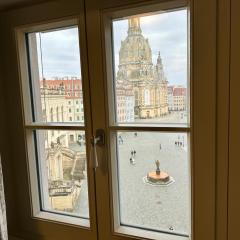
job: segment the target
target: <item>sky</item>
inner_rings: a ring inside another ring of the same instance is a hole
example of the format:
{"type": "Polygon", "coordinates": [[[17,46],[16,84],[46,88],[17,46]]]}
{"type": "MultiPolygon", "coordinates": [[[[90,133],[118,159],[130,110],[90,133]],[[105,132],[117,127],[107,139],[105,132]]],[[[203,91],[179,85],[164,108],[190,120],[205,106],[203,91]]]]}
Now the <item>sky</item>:
{"type": "MultiPolygon", "coordinates": [[[[165,74],[170,84],[181,85],[186,85],[187,81],[187,10],[179,10],[175,11],[162,13],[156,13],[152,15],[141,17],[140,22],[143,36],[148,39],[152,52],[153,63],[155,65],[159,50],[160,51],[163,62],[165,74]]],[[[45,78],[50,79],[57,76],[58,77],[73,76],[80,77],[81,73],[80,67],[78,29],[76,28],[69,28],[56,31],[39,33],[37,34],[38,52],[42,54],[42,62],[41,57],[39,53],[39,58],[40,66],[43,66],[43,74],[45,78]]],[[[121,41],[125,39],[127,35],[128,23],[126,19],[120,19],[113,22],[113,35],[114,53],[116,72],[118,68],[118,57],[121,41]]]]}

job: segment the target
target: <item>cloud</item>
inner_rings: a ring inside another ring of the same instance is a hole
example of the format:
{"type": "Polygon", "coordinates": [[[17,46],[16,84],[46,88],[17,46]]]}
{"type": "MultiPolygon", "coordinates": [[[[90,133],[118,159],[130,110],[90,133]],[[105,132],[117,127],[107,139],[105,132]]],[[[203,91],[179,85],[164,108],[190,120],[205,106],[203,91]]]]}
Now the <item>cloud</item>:
{"type": "Polygon", "coordinates": [[[39,33],[37,35],[38,44],[39,48],[39,62],[43,69],[43,73],[44,77],[49,79],[55,76],[61,77],[68,76],[76,76],[80,77],[81,72],[80,67],[80,56],[78,34],[78,30],[75,26],[75,28],[65,29],[60,29],[56,31],[39,33]],[[42,55],[41,59],[40,51],[42,55]]]}
{"type": "MultiPolygon", "coordinates": [[[[172,12],[162,13],[155,15],[143,17],[141,19],[141,25],[142,33],[146,39],[147,37],[152,51],[153,63],[157,63],[156,62],[159,50],[160,51],[163,62],[166,75],[170,84],[179,84],[186,85],[187,81],[187,10],[181,10],[172,12]]],[[[117,67],[119,60],[118,54],[121,46],[121,41],[126,38],[128,25],[127,20],[122,20],[114,22],[114,39],[115,65],[117,69],[117,67]]]]}
{"type": "MultiPolygon", "coordinates": [[[[164,66],[165,73],[170,84],[182,84],[186,85],[187,79],[187,10],[177,10],[179,11],[168,12],[141,17],[141,24],[142,32],[145,38],[148,38],[150,46],[152,50],[153,63],[155,63],[160,50],[164,66]]],[[[80,63],[78,31],[77,27],[73,28],[63,29],[41,33],[41,45],[43,64],[43,70],[45,78],[51,78],[54,76],[62,77],[67,76],[76,76],[80,77],[81,73],[80,63]]],[[[118,55],[122,41],[127,37],[128,22],[125,18],[119,20],[113,21],[113,32],[114,54],[115,65],[117,70],[119,59],[118,55]]],[[[39,53],[40,53],[40,34],[37,34],[39,53]]],[[[39,55],[39,62],[41,62],[40,54],[39,55]]]]}

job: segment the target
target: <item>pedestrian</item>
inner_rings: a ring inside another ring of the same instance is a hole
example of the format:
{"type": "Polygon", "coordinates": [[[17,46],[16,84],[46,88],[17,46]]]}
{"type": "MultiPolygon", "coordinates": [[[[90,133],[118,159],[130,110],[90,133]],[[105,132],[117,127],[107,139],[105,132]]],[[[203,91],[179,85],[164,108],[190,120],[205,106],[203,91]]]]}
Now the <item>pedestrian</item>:
{"type": "Polygon", "coordinates": [[[130,160],[130,164],[134,165],[135,163],[134,157],[133,159],[131,156],[130,160]]]}
{"type": "Polygon", "coordinates": [[[134,150],[133,152],[134,158],[136,154],[136,150],[134,150]]]}
{"type": "Polygon", "coordinates": [[[160,151],[162,148],[161,143],[159,146],[160,151]]]}

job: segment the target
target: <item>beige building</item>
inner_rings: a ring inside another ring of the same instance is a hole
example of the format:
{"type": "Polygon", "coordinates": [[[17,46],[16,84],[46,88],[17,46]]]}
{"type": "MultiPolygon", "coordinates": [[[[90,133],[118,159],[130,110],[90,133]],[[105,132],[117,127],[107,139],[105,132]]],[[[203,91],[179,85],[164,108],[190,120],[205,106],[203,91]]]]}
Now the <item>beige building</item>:
{"type": "Polygon", "coordinates": [[[187,88],[183,86],[169,86],[168,89],[168,103],[169,111],[186,111],[187,109],[187,88]]]}
{"type": "MultiPolygon", "coordinates": [[[[43,142],[39,146],[40,153],[45,162],[46,168],[46,174],[48,181],[44,184],[48,185],[48,193],[45,197],[49,208],[52,209],[71,212],[74,210],[81,191],[81,185],[82,181],[86,176],[86,163],[85,140],[84,132],[80,131],[49,130],[48,132],[38,132],[38,141],[43,142]]],[[[37,119],[49,122],[79,122],[84,121],[83,100],[82,93],[81,80],[74,78],[69,79],[65,77],[64,79],[40,80],[40,95],[37,99],[41,98],[41,101],[35,99],[36,104],[42,105],[38,108],[43,111],[37,113],[37,119]]]]}
{"type": "Polygon", "coordinates": [[[132,88],[131,85],[124,85],[123,82],[118,81],[116,84],[116,94],[117,100],[116,98],[117,110],[117,122],[133,122],[134,120],[134,106],[135,102],[134,93],[132,88]]]}
{"type": "Polygon", "coordinates": [[[56,143],[52,143],[46,150],[47,156],[48,194],[49,192],[49,207],[53,209],[58,210],[72,212],[75,208],[81,191],[82,179],[86,178],[86,153],[84,150],[80,151],[80,148],[78,151],[74,150],[60,142],[56,143]]]}
{"type": "Polygon", "coordinates": [[[119,65],[116,80],[124,85],[129,85],[133,88],[135,102],[134,107],[135,119],[142,118],[156,118],[168,114],[167,80],[164,74],[162,60],[159,52],[156,65],[153,64],[152,59],[152,51],[148,40],[143,36],[140,24],[140,18],[132,18],[128,20],[128,34],[125,40],[122,41],[119,53],[119,65]]]}

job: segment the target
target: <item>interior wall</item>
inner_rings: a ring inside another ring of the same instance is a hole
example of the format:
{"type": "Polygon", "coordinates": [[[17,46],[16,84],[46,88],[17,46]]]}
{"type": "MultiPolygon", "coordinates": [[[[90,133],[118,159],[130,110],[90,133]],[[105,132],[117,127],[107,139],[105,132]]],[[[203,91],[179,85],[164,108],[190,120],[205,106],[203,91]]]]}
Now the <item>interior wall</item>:
{"type": "MultiPolygon", "coordinates": [[[[11,147],[12,145],[10,142],[11,139],[10,134],[11,130],[11,126],[9,123],[9,116],[7,112],[8,104],[9,98],[8,100],[8,95],[6,91],[6,77],[4,69],[4,57],[3,50],[5,46],[1,34],[0,43],[0,109],[1,113],[0,114],[0,150],[2,161],[3,174],[5,189],[5,196],[6,200],[8,228],[9,232],[14,232],[16,231],[15,227],[17,226],[16,222],[17,218],[17,212],[15,206],[14,184],[13,179],[13,170],[11,161],[10,152],[13,148],[11,147]]],[[[0,20],[0,30],[2,26],[2,21],[0,20]]],[[[1,14],[0,18],[1,19],[1,14]]]]}

